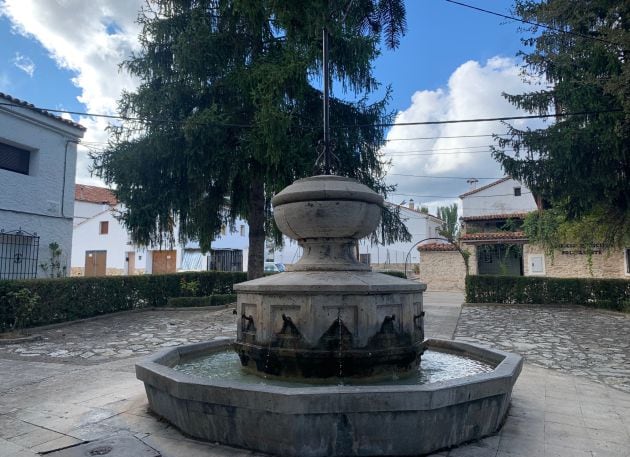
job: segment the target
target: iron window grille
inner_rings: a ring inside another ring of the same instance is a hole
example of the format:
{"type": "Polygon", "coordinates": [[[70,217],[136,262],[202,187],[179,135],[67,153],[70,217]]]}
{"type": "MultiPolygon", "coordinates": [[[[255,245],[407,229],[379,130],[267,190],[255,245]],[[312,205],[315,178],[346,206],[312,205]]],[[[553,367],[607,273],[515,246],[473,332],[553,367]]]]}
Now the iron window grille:
{"type": "Polygon", "coordinates": [[[40,237],[35,233],[30,233],[22,230],[8,231],[0,230],[0,279],[29,279],[37,277],[38,264],[39,244],[40,237]]]}

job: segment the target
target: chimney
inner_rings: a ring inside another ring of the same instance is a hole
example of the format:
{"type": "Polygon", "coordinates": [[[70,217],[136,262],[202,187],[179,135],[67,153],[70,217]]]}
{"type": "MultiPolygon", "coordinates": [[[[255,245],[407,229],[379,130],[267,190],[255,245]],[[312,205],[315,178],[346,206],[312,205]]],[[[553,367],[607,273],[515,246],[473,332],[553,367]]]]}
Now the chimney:
{"type": "Polygon", "coordinates": [[[413,199],[410,199],[408,204],[408,208],[412,210],[416,209],[415,208],[414,201],[413,199]]]}

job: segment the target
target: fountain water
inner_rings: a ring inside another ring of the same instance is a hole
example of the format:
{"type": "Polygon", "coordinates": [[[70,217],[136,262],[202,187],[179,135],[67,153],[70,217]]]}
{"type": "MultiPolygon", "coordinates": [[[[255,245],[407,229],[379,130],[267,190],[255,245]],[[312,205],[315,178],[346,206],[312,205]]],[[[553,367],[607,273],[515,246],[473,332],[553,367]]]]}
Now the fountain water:
{"type": "Polygon", "coordinates": [[[422,294],[426,285],[378,273],[357,261],[354,251],[356,240],[369,234],[379,222],[382,198],[354,180],[335,176],[317,176],[296,181],[273,199],[274,216],[281,231],[300,242],[305,254],[290,271],[238,284],[238,313],[237,338],[234,343],[210,342],[168,349],[136,365],[137,377],[144,382],[151,409],[193,437],[280,455],[307,457],[359,455],[412,455],[428,453],[497,432],[506,416],[512,389],[522,365],[521,357],[469,344],[443,340],[424,340],[422,294]],[[426,347],[491,364],[472,375],[433,382],[383,383],[383,379],[404,378],[418,373],[418,365],[426,347]],[[250,375],[206,378],[194,367],[199,360],[222,353],[232,343],[244,371],[250,375]],[[264,383],[251,381],[251,373],[267,378],[264,383]]]}

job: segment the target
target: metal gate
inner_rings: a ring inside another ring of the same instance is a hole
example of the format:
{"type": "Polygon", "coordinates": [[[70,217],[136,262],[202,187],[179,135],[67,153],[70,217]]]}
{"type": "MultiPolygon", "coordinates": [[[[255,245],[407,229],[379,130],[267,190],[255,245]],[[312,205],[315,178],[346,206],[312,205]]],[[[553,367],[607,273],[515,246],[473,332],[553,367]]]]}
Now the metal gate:
{"type": "Polygon", "coordinates": [[[221,249],[219,250],[211,250],[208,260],[208,270],[239,272],[243,271],[243,254],[242,250],[228,249],[221,249]]]}
{"type": "Polygon", "coordinates": [[[15,231],[5,231],[0,228],[0,279],[28,279],[37,277],[39,246],[39,241],[40,237],[35,233],[29,233],[20,229],[15,231]]]}

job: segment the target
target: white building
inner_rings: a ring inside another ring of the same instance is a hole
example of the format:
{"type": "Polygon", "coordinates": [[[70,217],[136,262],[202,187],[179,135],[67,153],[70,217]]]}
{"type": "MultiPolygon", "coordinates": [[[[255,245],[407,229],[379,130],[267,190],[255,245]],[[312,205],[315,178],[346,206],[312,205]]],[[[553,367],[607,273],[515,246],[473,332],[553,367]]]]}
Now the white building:
{"type": "Polygon", "coordinates": [[[111,191],[105,188],[85,185],[75,185],[75,210],[73,238],[72,274],[92,276],[155,273],[172,273],[178,271],[194,271],[210,269],[217,269],[233,271],[247,271],[248,231],[246,222],[239,219],[232,225],[223,226],[222,233],[212,242],[212,252],[202,252],[197,242],[189,242],[184,246],[178,243],[171,246],[154,246],[147,248],[134,245],[122,223],[117,220],[116,215],[122,208],[111,191]]]}
{"type": "Polygon", "coordinates": [[[0,279],[13,279],[41,277],[51,274],[49,244],[56,243],[62,252],[59,258],[61,273],[67,270],[72,248],[72,227],[77,143],[86,130],[83,126],[54,115],[8,95],[0,93],[0,279]],[[48,265],[48,270],[43,270],[41,264],[48,265]]]}
{"type": "Polygon", "coordinates": [[[504,177],[487,185],[471,190],[459,196],[462,201],[462,211],[461,218],[503,214],[519,214],[531,212],[537,209],[536,203],[531,191],[527,187],[511,177],[504,177]]]}
{"type": "MultiPolygon", "coordinates": [[[[419,211],[411,200],[407,206],[403,206],[386,203],[391,206],[398,206],[400,210],[400,215],[412,237],[411,242],[398,242],[388,245],[372,244],[367,238],[359,241],[359,259],[363,262],[367,263],[378,269],[404,269],[405,260],[408,265],[417,264],[419,260],[419,253],[417,249],[412,249],[414,245],[428,238],[439,237],[438,230],[442,227],[443,221],[435,216],[419,211]]],[[[284,245],[282,249],[267,254],[267,260],[272,260],[278,263],[291,264],[297,262],[301,256],[301,249],[296,242],[284,236],[284,245]]]]}

